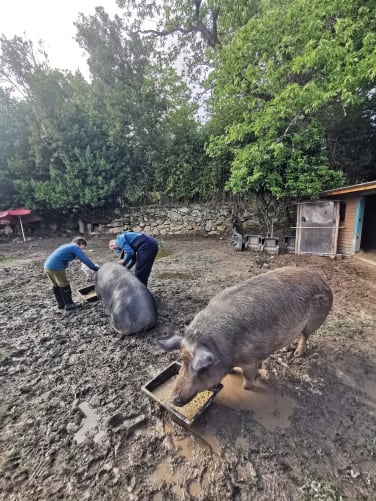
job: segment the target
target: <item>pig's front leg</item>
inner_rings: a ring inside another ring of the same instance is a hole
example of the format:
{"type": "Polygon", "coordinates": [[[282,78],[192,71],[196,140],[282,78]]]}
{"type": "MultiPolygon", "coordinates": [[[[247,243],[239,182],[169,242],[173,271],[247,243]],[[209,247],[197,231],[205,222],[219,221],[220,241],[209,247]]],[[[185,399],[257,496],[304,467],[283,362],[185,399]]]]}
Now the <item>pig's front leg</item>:
{"type": "Polygon", "coordinates": [[[252,390],[257,373],[262,361],[261,360],[257,360],[242,366],[244,380],[243,381],[243,388],[247,390],[252,390]]]}

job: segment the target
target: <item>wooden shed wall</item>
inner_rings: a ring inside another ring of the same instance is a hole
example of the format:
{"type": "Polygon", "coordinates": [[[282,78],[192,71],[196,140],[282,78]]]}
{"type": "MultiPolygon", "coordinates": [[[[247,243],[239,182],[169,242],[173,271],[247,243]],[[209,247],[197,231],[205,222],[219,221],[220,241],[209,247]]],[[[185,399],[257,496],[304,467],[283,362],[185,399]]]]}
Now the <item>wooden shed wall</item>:
{"type": "Polygon", "coordinates": [[[355,244],[354,239],[356,223],[358,202],[359,196],[356,195],[352,196],[348,196],[336,197],[336,199],[346,204],[345,215],[345,220],[339,222],[339,227],[337,249],[337,253],[351,255],[355,253],[355,244]]]}

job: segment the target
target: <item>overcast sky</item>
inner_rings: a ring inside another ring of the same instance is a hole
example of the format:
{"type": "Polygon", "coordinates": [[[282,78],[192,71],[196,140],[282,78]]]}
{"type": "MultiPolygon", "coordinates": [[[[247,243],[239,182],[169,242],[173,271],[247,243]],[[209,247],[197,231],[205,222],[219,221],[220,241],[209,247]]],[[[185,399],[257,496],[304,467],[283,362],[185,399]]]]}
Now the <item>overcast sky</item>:
{"type": "Polygon", "coordinates": [[[85,75],[86,71],[85,56],[74,39],[76,32],[73,22],[77,20],[79,11],[86,15],[94,14],[96,6],[103,6],[112,18],[115,13],[120,13],[116,6],[115,0],[9,0],[0,0],[0,33],[11,39],[15,34],[36,42],[40,39],[44,41],[44,45],[49,58],[50,64],[53,67],[74,71],[79,67],[85,75]]]}

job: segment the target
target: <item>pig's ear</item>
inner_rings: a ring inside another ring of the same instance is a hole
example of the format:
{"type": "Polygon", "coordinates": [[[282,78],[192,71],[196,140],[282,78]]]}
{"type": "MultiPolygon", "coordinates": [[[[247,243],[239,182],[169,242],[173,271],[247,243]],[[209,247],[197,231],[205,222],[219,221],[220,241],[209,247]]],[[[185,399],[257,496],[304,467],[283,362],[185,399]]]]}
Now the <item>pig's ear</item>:
{"type": "Polygon", "coordinates": [[[183,335],[176,333],[173,334],[169,336],[162,336],[158,338],[156,338],[156,341],[160,348],[166,351],[170,351],[177,350],[181,348],[181,344],[183,339],[183,335]]]}
{"type": "Polygon", "coordinates": [[[192,371],[197,372],[202,369],[208,367],[217,361],[217,358],[211,350],[207,347],[203,345],[198,345],[195,350],[194,356],[190,364],[192,371]]]}

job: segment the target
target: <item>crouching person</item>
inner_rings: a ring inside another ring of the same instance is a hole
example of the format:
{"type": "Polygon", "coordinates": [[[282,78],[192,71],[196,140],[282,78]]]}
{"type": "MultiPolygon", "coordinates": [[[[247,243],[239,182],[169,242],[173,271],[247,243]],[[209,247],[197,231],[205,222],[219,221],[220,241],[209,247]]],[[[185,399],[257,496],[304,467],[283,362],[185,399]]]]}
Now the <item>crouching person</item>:
{"type": "Polygon", "coordinates": [[[72,292],[69,282],[67,278],[66,271],[68,264],[76,258],[78,259],[92,270],[96,271],[100,268],[92,262],[84,253],[83,250],[87,244],[86,240],[81,237],[75,237],[71,243],[62,245],[50,254],[44,265],[45,272],[53,286],[53,292],[57,301],[58,309],[73,310],[82,306],[80,303],[74,303],[72,299],[72,292]]]}

